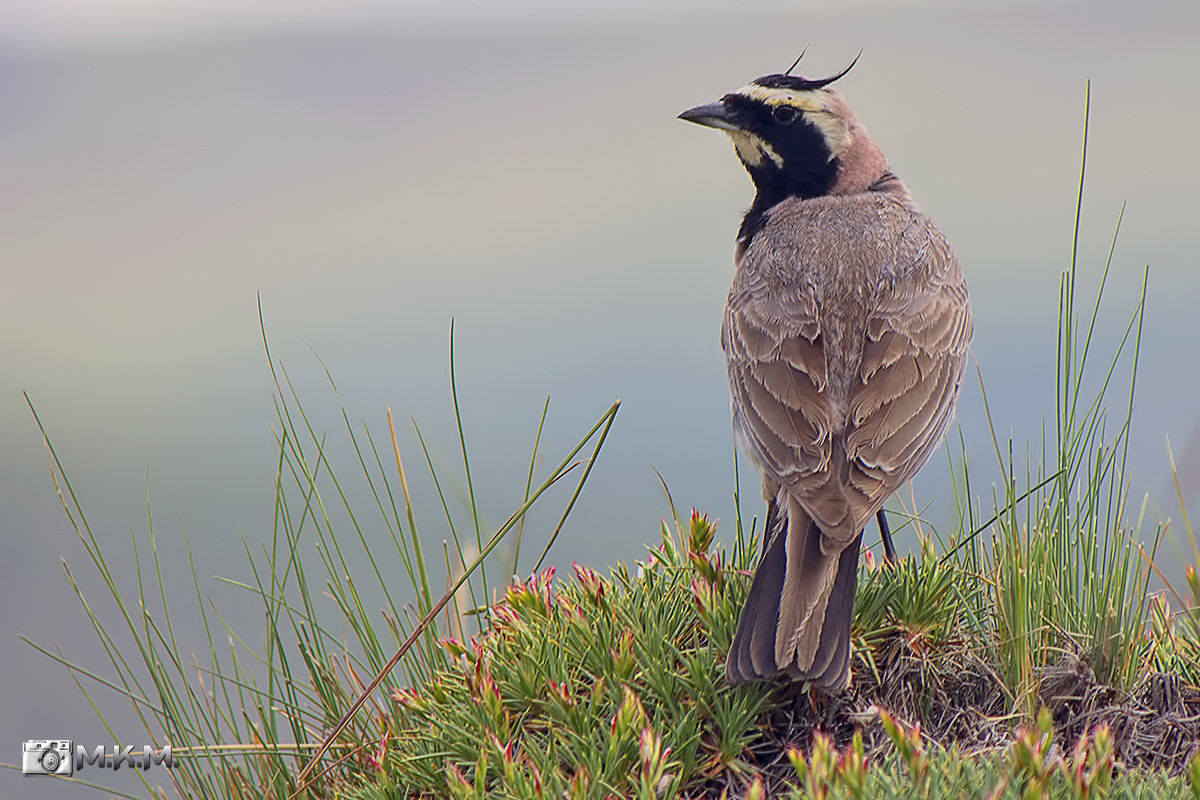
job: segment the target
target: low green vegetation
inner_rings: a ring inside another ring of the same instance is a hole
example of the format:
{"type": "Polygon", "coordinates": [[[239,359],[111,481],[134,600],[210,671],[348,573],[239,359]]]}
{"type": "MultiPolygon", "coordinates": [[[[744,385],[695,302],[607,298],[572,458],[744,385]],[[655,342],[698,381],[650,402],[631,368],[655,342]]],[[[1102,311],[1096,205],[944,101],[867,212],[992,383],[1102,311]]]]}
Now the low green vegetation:
{"type": "MultiPolygon", "coordinates": [[[[344,796],[364,800],[412,797],[483,798],[728,797],[865,798],[880,797],[1184,797],[1200,785],[1182,773],[1200,726],[1161,732],[1164,739],[1179,738],[1174,759],[1162,760],[1139,743],[1127,718],[1150,709],[1136,690],[1078,735],[1063,740],[1076,721],[1050,710],[1070,700],[1051,695],[1033,723],[1013,711],[1015,693],[971,651],[981,644],[958,610],[978,600],[953,589],[981,582],[930,553],[905,559],[895,567],[868,566],[864,574],[864,599],[854,630],[858,681],[846,699],[805,694],[800,688],[724,684],[721,662],[731,640],[752,559],[745,548],[728,554],[713,547],[713,525],[696,512],[663,534],[661,543],[633,573],[621,565],[606,576],[576,565],[572,580],[553,580],[552,570],[512,585],[492,611],[492,628],[472,642],[443,641],[448,666],[430,682],[393,693],[398,723],[373,746],[381,758],[344,796]],[[978,706],[980,683],[992,688],[991,709],[978,706]],[[951,715],[967,718],[965,726],[947,722],[951,715]]],[[[1200,698],[1192,692],[1187,702],[1194,714],[1200,698]]]]}
{"type": "MultiPolygon", "coordinates": [[[[382,440],[341,412],[352,465],[331,463],[326,434],[310,419],[281,366],[267,351],[277,388],[279,446],[274,529],[266,541],[244,542],[251,579],[224,583],[262,609],[263,629],[252,634],[229,627],[193,571],[196,612],[206,634],[202,651],[179,640],[152,523],[147,544],[134,539],[135,586],[121,587],[51,446],[63,506],[114,605],[101,613],[64,566],[108,656],[108,664],[88,667],[32,642],[68,670],[107,725],[102,687],[132,705],[156,745],[172,744],[177,763],[166,789],[150,784],[163,773],[140,773],[146,795],[227,798],[702,798],[1200,798],[1200,578],[1188,567],[1184,587],[1166,586],[1154,563],[1162,528],[1144,524],[1144,507],[1134,509],[1126,464],[1145,288],[1115,355],[1095,374],[1087,370],[1112,250],[1093,305],[1077,309],[1075,258],[1062,278],[1055,416],[1037,451],[1017,459],[1013,443],[994,440],[995,481],[960,448],[949,448],[958,517],[939,534],[916,514],[907,519],[921,547],[893,566],[863,558],[855,609],[853,687],[833,697],[794,684],[727,686],[722,667],[759,549],[755,525],[738,513],[724,539],[704,514],[679,515],[667,493],[669,516],[643,561],[602,571],[576,565],[567,577],[542,566],[590,473],[618,411],[614,403],[546,475],[536,474],[549,400],[538,421],[525,491],[508,521],[492,530],[482,524],[456,395],[461,469],[438,468],[417,431],[449,535],[438,549],[421,535],[394,429],[382,440]],[[529,508],[554,501],[563,509],[536,536],[545,546],[536,562],[522,551],[529,508]],[[1109,410],[1118,386],[1129,388],[1116,415],[1109,410]]],[[[1186,511],[1183,525],[1200,562],[1186,511]]]]}

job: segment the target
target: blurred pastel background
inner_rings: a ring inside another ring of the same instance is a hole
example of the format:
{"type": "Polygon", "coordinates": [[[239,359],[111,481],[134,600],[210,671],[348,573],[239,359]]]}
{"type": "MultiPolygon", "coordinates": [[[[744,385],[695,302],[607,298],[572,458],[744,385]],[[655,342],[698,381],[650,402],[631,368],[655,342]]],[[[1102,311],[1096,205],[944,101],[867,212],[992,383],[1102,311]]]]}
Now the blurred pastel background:
{"type": "MultiPolygon", "coordinates": [[[[1100,2],[657,2],[226,0],[0,0],[0,746],[0,762],[19,763],[22,740],[66,735],[91,745],[111,741],[65,670],[18,639],[20,633],[106,675],[104,656],[59,566],[64,558],[101,615],[112,610],[60,505],[24,391],[36,406],[119,579],[132,582],[131,535],[147,542],[147,498],[184,649],[204,650],[182,535],[189,536],[202,589],[252,643],[262,625],[250,602],[210,576],[249,578],[240,536],[257,550],[271,535],[277,455],[271,381],[259,332],[258,297],[271,343],[346,473],[354,472],[335,399],[316,356],[330,368],[350,417],[383,436],[387,406],[396,414],[424,535],[438,543],[448,534],[408,418],[417,419],[441,469],[459,463],[448,381],[448,329],[453,316],[460,397],[484,523],[493,528],[519,504],[543,398],[552,394],[543,468],[565,451],[618,396],[624,402],[602,457],[550,560],[560,565],[639,559],[666,511],[655,468],[680,504],[707,511],[732,531],[734,474],[724,372],[716,331],[731,275],[732,238],[752,190],[724,137],[676,121],[676,113],[786,66],[807,45],[802,73],[828,75],[865,50],[840,86],[917,197],[955,242],[970,284],[976,319],[975,350],[997,432],[1022,451],[1052,417],[1059,273],[1069,264],[1086,80],[1092,80],[1091,134],[1081,242],[1081,297],[1092,298],[1122,202],[1128,201],[1095,352],[1110,354],[1137,302],[1144,265],[1152,266],[1131,451],[1133,503],[1149,495],[1144,529],[1180,515],[1165,451],[1170,437],[1187,501],[1200,499],[1198,248],[1200,4],[1100,2]]],[[[977,379],[971,374],[957,416],[985,506],[999,477],[977,379]]],[[[933,527],[949,528],[953,505],[944,454],[937,455],[913,490],[933,527]]],[[[0,768],[0,798],[63,796],[64,786],[0,768]]],[[[102,689],[97,695],[132,745],[145,738],[123,701],[102,689]]],[[[554,521],[547,510],[526,532],[539,551],[554,521]]],[[[1186,552],[1178,539],[1163,546],[1164,562],[1177,575],[1186,552]]],[[[754,478],[742,472],[746,514],[760,513],[754,478]]],[[[129,788],[128,775],[88,775],[129,788]]]]}

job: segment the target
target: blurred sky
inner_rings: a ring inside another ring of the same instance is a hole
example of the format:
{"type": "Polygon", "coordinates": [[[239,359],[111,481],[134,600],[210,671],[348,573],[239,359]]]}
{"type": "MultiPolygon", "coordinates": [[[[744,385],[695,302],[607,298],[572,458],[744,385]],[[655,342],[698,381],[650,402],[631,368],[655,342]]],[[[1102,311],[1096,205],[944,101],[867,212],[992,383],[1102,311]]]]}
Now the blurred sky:
{"type": "MultiPolygon", "coordinates": [[[[215,0],[166,3],[144,0],[7,0],[0,32],[14,47],[37,49],[72,49],[128,45],[171,37],[253,32],[274,35],[282,32],[381,29],[424,34],[476,31],[491,34],[611,23],[622,27],[727,16],[736,8],[755,15],[829,8],[841,5],[859,13],[888,5],[880,0],[817,0],[800,4],[777,0],[755,0],[737,5],[726,0],[660,0],[652,4],[639,0],[609,0],[603,3],[565,2],[558,0],[402,0],[215,0]]],[[[927,0],[910,6],[945,4],[927,0]]]]}
{"type": "MultiPolygon", "coordinates": [[[[732,271],[732,239],[753,191],[724,137],[675,120],[677,113],[788,65],[807,44],[804,72],[831,74],[864,48],[862,60],[839,85],[918,199],[950,235],[964,263],[976,314],[975,350],[997,433],[1021,452],[1052,416],[1059,273],[1069,263],[1086,81],[1092,79],[1091,137],[1081,239],[1080,297],[1092,298],[1122,202],[1128,203],[1094,351],[1108,357],[1135,306],[1145,264],[1152,266],[1131,457],[1133,503],[1149,494],[1146,528],[1177,513],[1164,446],[1170,436],[1189,501],[1200,488],[1196,238],[1200,8],[1194,3],[780,3],[322,2],[6,1],[0,8],[0,659],[0,723],[14,763],[24,738],[62,736],[109,741],[65,673],[16,637],[22,633],[110,676],[59,565],[65,558],[100,611],[111,610],[60,507],[24,391],[36,406],[119,579],[131,581],[130,534],[146,541],[148,492],[170,594],[186,609],[191,581],[181,535],[187,530],[203,589],[256,642],[258,615],[213,574],[248,579],[240,535],[256,548],[271,535],[276,451],[271,383],[259,331],[259,296],[273,353],[283,360],[342,472],[354,472],[337,403],[316,356],[330,369],[350,418],[382,436],[392,406],[425,534],[436,543],[448,534],[410,425],[414,416],[446,476],[458,467],[447,367],[448,325],[455,318],[456,370],[483,518],[493,527],[518,506],[543,399],[552,394],[544,461],[556,460],[618,396],[624,401],[615,429],[551,561],[603,564],[640,557],[666,510],[653,468],[664,474],[678,503],[708,511],[731,532],[733,476],[727,393],[717,330],[732,271]]],[[[996,467],[977,379],[970,378],[958,412],[980,501],[989,508],[996,467]]],[[[948,527],[952,502],[943,454],[936,455],[914,490],[936,527],[948,527]]],[[[60,789],[0,769],[0,797],[55,797],[60,789]]],[[[539,549],[557,518],[548,506],[526,532],[539,549]]],[[[204,650],[195,622],[179,612],[184,649],[204,650]]],[[[115,697],[106,698],[120,730],[142,736],[115,697]]],[[[759,512],[755,479],[742,473],[747,514],[759,512]]]]}

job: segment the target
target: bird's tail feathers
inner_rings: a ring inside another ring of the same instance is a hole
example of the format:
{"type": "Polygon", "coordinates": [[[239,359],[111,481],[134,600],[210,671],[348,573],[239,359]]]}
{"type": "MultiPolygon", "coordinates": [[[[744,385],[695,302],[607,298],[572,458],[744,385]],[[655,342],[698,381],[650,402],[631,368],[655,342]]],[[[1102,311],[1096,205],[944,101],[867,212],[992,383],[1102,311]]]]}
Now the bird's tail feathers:
{"type": "Polygon", "coordinates": [[[726,675],[732,683],[771,678],[786,674],[831,690],[848,686],[850,633],[861,533],[843,551],[827,554],[821,549],[821,529],[785,489],[769,505],[762,557],[755,573],[726,664],[726,675]]]}

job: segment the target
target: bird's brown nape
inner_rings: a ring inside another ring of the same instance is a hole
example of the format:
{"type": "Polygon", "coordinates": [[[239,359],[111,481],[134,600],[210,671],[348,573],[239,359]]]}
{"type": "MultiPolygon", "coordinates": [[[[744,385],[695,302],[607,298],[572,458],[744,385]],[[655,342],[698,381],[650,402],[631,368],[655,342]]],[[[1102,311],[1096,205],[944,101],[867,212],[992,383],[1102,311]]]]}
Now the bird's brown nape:
{"type": "Polygon", "coordinates": [[[849,108],[841,94],[831,91],[835,106],[848,124],[850,134],[847,149],[840,154],[838,172],[829,190],[830,194],[848,195],[864,192],[890,173],[888,161],[881,148],[849,108]]]}

